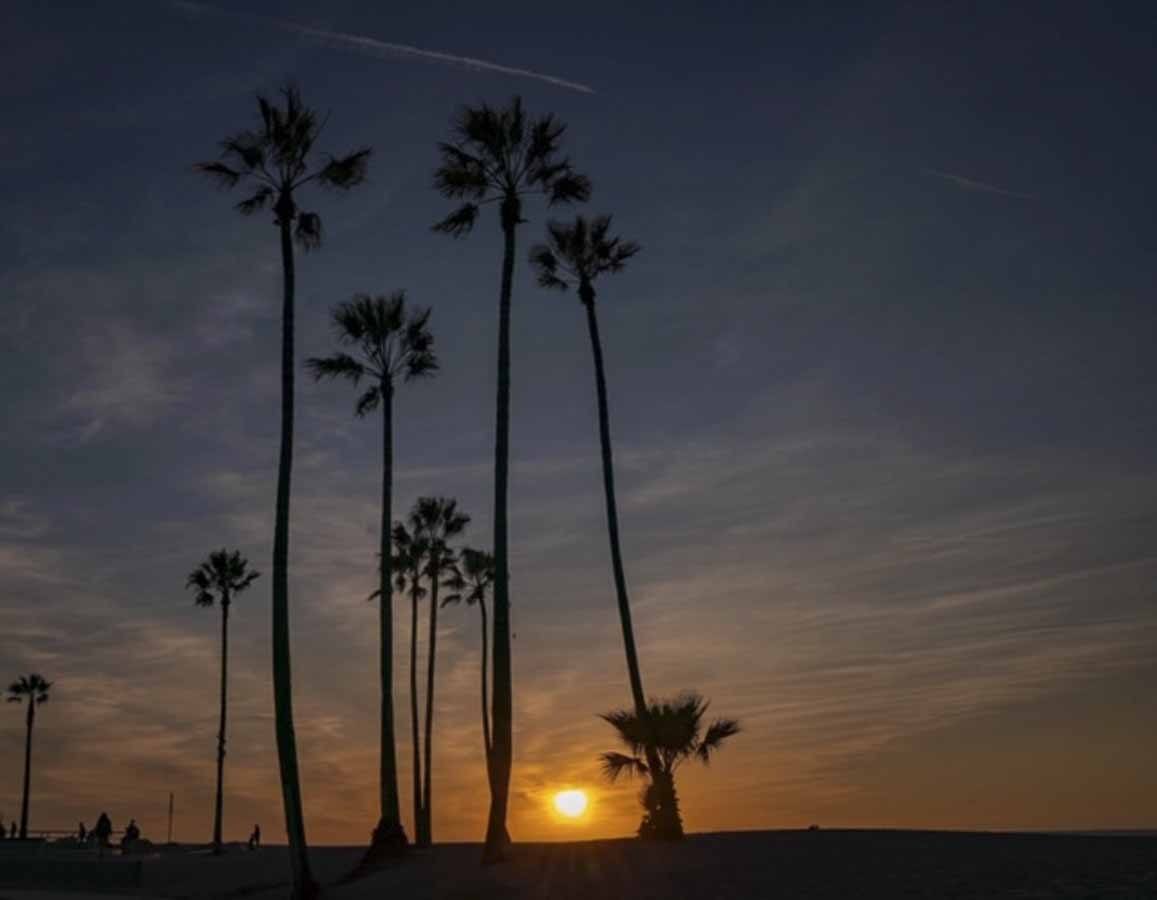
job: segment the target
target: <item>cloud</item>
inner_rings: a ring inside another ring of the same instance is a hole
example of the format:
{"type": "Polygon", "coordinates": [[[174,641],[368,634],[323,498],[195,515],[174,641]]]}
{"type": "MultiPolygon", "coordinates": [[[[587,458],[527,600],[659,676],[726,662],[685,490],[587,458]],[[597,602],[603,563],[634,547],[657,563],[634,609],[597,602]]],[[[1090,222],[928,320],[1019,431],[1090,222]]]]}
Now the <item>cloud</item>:
{"type": "Polygon", "coordinates": [[[925,174],[948,181],[967,191],[989,193],[1021,199],[1033,199],[1032,195],[1010,190],[985,182],[963,176],[934,169],[927,168],[923,170],[925,174]]]}
{"type": "Polygon", "coordinates": [[[406,45],[387,42],[364,36],[316,28],[281,19],[232,12],[189,0],[171,0],[175,8],[196,15],[214,15],[262,24],[315,39],[334,47],[350,49],[380,58],[391,59],[416,59],[429,62],[443,63],[476,71],[491,72],[535,80],[582,93],[593,94],[595,90],[588,85],[530,70],[503,65],[471,57],[450,54],[406,45]]]}

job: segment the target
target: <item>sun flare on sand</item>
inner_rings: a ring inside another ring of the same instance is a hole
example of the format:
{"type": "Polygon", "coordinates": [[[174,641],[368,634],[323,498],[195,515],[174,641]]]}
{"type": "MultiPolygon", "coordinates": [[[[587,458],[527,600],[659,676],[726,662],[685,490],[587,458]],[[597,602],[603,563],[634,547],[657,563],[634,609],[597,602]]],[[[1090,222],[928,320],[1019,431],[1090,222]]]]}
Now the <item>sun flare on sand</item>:
{"type": "Polygon", "coordinates": [[[576,819],[584,814],[588,806],[588,799],[586,793],[581,790],[573,789],[561,791],[553,797],[553,804],[557,812],[565,818],[576,819]]]}

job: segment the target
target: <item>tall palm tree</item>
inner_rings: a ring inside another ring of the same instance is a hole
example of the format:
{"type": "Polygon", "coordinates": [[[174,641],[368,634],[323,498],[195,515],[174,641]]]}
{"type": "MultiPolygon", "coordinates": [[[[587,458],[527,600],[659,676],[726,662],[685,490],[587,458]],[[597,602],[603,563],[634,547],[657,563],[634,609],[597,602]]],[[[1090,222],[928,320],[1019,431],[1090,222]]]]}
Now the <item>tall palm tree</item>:
{"type": "Polygon", "coordinates": [[[220,853],[222,848],[223,794],[223,769],[226,750],[228,635],[229,612],[233,598],[247,589],[261,574],[250,570],[248,560],[237,551],[223,549],[212,552],[188,577],[185,587],[195,589],[194,601],[198,607],[212,608],[216,603],[222,609],[220,702],[217,759],[217,779],[212,843],[215,853],[220,853]]]}
{"type": "Polygon", "coordinates": [[[19,836],[21,840],[27,839],[30,795],[32,735],[35,719],[36,707],[48,701],[52,682],[48,682],[39,674],[31,673],[12,682],[8,688],[7,702],[20,703],[27,699],[24,775],[19,836]]]}
{"type": "Polygon", "coordinates": [[[409,515],[411,531],[424,539],[427,551],[423,573],[426,577],[430,592],[427,652],[427,679],[425,701],[424,757],[421,817],[418,827],[417,842],[422,846],[429,846],[432,842],[432,759],[436,656],[437,620],[439,589],[446,582],[452,583],[456,561],[456,553],[448,542],[461,534],[470,520],[469,516],[458,511],[456,500],[440,497],[420,497],[409,515]]]}
{"type": "Polygon", "coordinates": [[[482,651],[481,656],[481,709],[485,756],[488,773],[492,747],[488,703],[487,677],[488,671],[488,638],[486,596],[494,582],[494,558],[491,554],[472,548],[463,548],[460,554],[460,560],[446,585],[456,593],[448,595],[442,602],[443,607],[463,601],[468,605],[478,605],[480,611],[482,651]]]}
{"type": "MultiPolygon", "coordinates": [[[[603,215],[590,221],[579,215],[572,224],[548,222],[546,243],[534,245],[529,257],[542,286],[562,290],[575,287],[585,311],[594,364],[606,513],[613,574],[628,671],[630,688],[636,716],[644,723],[647,718],[647,705],[635,640],[620,541],[604,360],[596,310],[595,282],[603,275],[619,272],[640,249],[638,244],[610,235],[611,218],[603,215]]],[[[677,839],[682,836],[673,787],[669,797],[658,783],[646,795],[655,805],[645,811],[650,825],[644,832],[649,836],[677,839]]],[[[644,745],[649,771],[658,772],[660,768],[656,751],[644,745]]]]}
{"type": "Polygon", "coordinates": [[[288,558],[294,403],[294,355],[295,241],[306,251],[319,248],[323,236],[320,215],[300,209],[297,194],[310,183],[342,192],[363,182],[371,150],[367,146],[341,157],[330,156],[316,168],[309,168],[314,148],[324,126],[315,112],[304,104],[297,88],[288,85],[281,90],[283,107],[260,95],[257,99],[260,119],[255,129],[239,132],[221,142],[221,159],[198,164],[197,169],[217,182],[220,187],[230,189],[242,184],[253,192],[235,207],[245,216],[270,209],[280,234],[283,281],[281,371],[281,427],[272,565],[272,643],[275,725],[283,799],[290,852],[293,897],[299,900],[317,895],[319,889],[310,869],[303,816],[293,719],[288,596],[288,558]]]}
{"type": "Polygon", "coordinates": [[[500,285],[493,525],[495,568],[494,602],[493,747],[489,776],[491,801],[483,859],[491,863],[502,858],[509,841],[506,822],[513,755],[513,714],[510,627],[507,506],[509,451],[510,317],[517,226],[523,222],[523,203],[529,196],[542,196],[549,205],[587,200],[591,185],[559,151],[565,126],[551,115],[527,117],[517,96],[502,110],[485,105],[463,108],[453,123],[453,141],[439,144],[441,164],[434,173],[435,188],[447,198],[463,202],[433,229],[459,238],[471,232],[483,205],[499,202],[504,248],[500,285]]]}
{"type": "Polygon", "coordinates": [[[379,821],[373,833],[370,856],[391,855],[405,848],[407,841],[401,820],[394,729],[393,688],[393,658],[392,555],[390,551],[392,512],[393,445],[393,398],[396,380],[408,381],[433,374],[438,368],[428,324],[430,309],[406,312],[404,292],[398,291],[388,296],[356,295],[353,300],[335,307],[332,316],[338,342],[355,353],[339,352],[325,358],[311,358],[306,363],[316,379],[345,377],[357,387],[364,378],[370,383],[356,402],[355,413],[360,418],[381,405],[383,425],[382,462],[383,467],[379,563],[379,670],[381,699],[380,722],[379,821]]]}
{"type": "MultiPolygon", "coordinates": [[[[622,774],[646,776],[652,781],[643,794],[643,804],[646,809],[653,808],[654,802],[648,795],[660,791],[669,793],[675,816],[679,818],[678,803],[674,788],[674,771],[688,759],[697,759],[706,765],[725,740],[740,732],[739,722],[731,719],[717,719],[702,731],[702,720],[709,704],[698,693],[688,692],[668,701],[652,700],[647,709],[647,718],[643,719],[633,710],[616,710],[600,716],[615,729],[621,742],[629,749],[630,755],[610,751],[601,755],[604,773],[612,783],[622,774]]],[[[644,834],[653,824],[645,817],[639,833],[644,834]]]]}
{"type": "Polygon", "coordinates": [[[399,593],[409,592],[411,602],[411,612],[409,670],[412,770],[413,822],[416,842],[421,843],[422,825],[422,770],[418,699],[417,664],[418,605],[427,592],[422,583],[427,554],[427,543],[425,537],[418,531],[411,532],[404,523],[396,522],[392,529],[394,586],[399,593]]]}

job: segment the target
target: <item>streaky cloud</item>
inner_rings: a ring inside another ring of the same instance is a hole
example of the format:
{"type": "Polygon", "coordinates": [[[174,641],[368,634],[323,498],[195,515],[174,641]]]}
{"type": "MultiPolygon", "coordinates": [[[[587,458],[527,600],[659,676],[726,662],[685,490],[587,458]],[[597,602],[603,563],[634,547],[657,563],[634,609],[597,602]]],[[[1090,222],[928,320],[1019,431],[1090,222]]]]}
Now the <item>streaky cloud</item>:
{"type": "Polygon", "coordinates": [[[1027,200],[1033,199],[1032,195],[1003,188],[995,185],[956,174],[929,168],[923,170],[925,174],[948,181],[967,191],[987,193],[1027,200]]]}
{"type": "Polygon", "coordinates": [[[262,24],[315,39],[335,48],[347,48],[380,58],[392,59],[405,58],[452,65],[476,71],[491,72],[532,79],[582,93],[595,94],[594,89],[588,85],[523,68],[508,66],[471,57],[452,54],[401,44],[383,41],[366,36],[317,28],[283,19],[230,11],[191,0],[170,0],[172,6],[192,15],[213,15],[262,24]]]}

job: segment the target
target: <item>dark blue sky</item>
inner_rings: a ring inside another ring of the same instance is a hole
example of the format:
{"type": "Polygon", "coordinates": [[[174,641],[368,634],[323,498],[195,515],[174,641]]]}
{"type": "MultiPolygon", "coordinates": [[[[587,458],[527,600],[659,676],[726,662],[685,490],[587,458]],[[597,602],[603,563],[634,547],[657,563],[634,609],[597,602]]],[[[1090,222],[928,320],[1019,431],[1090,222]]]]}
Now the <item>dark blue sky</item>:
{"type": "MultiPolygon", "coordinates": [[[[792,825],[819,819],[862,824],[1152,826],[1154,723],[1137,705],[1157,639],[1154,440],[1157,93],[1151,51],[1157,16],[1150,4],[1045,4],[1015,9],[877,5],[857,13],[733,4],[521,6],[256,3],[204,6],[159,2],[10,4],[0,11],[0,304],[0,670],[38,668],[58,680],[61,705],[45,718],[44,816],[69,824],[96,803],[73,784],[85,745],[133,762],[159,797],[174,784],[192,799],[210,780],[214,626],[181,595],[184,573],[209,549],[225,541],[267,560],[276,425],[278,247],[267,220],[243,220],[190,170],[226,134],[250,124],[254,93],[294,78],[312,104],[332,113],[323,148],[374,147],[369,184],[346,197],[307,197],[326,219],[327,246],[300,262],[300,356],[327,351],[326,309],[355,292],[403,289],[431,307],[444,372],[399,399],[399,513],[420,493],[454,493],[475,516],[473,542],[487,542],[499,230],[491,219],[461,243],[428,231],[449,208],[430,187],[436,149],[458,104],[521,95],[532,110],[552,110],[570,125],[566,146],[596,186],[588,212],[607,212],[645,250],[601,295],[628,556],[650,689],[701,688],[750,725],[728,765],[688,781],[689,823],[698,828],[792,825]],[[358,48],[349,35],[483,60],[589,86],[589,94],[538,79],[358,48]],[[955,745],[964,775],[936,801],[911,786],[955,745]],[[996,776],[1020,752],[1044,760],[1018,794],[996,776]],[[1101,742],[1059,741],[1056,734],[1111,734],[1115,757],[1101,742]],[[1109,752],[1116,781],[1095,785],[1109,752]],[[320,40],[285,23],[346,35],[320,40]]],[[[539,801],[560,776],[597,788],[593,756],[609,739],[593,714],[624,699],[599,496],[590,360],[577,301],[538,290],[520,257],[514,310],[514,570],[521,694],[517,829],[557,837],[539,801]]],[[[373,764],[373,649],[363,597],[372,581],[378,432],[352,418],[350,392],[301,380],[294,537],[296,630],[307,794],[322,839],[360,839],[373,764]]],[[[471,838],[484,808],[475,757],[475,624],[464,611],[447,622],[442,834],[471,838]]],[[[239,614],[238,698],[236,831],[277,815],[267,729],[266,591],[239,614]]],[[[607,790],[589,834],[628,830],[634,794],[607,790]]],[[[16,777],[0,779],[0,812],[16,805],[16,777]]],[[[4,754],[19,749],[16,716],[1,725],[4,754]]],[[[540,235],[546,211],[532,209],[522,250],[540,235]]]]}

